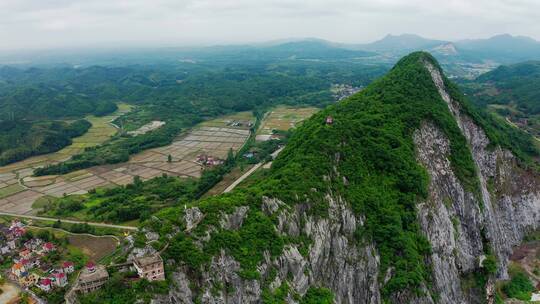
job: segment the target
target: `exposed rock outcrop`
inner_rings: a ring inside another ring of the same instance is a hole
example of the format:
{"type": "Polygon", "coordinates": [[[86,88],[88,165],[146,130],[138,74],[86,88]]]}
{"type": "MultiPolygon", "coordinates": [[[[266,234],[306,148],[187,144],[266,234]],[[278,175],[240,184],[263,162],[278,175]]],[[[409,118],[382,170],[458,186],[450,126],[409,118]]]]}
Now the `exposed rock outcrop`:
{"type": "Polygon", "coordinates": [[[431,178],[428,201],[419,205],[419,217],[423,230],[433,246],[432,262],[435,288],[440,296],[440,303],[468,303],[474,301],[464,294],[460,285],[462,276],[478,268],[478,262],[485,250],[481,234],[484,229],[489,245],[496,255],[499,264],[498,278],[506,278],[508,259],[514,246],[520,243],[526,233],[537,228],[540,223],[540,186],[539,177],[518,167],[515,159],[511,152],[503,150],[499,147],[491,148],[489,140],[485,133],[461,108],[458,102],[452,99],[447,91],[440,71],[429,62],[425,62],[425,66],[430,72],[440,94],[454,116],[459,127],[469,144],[477,167],[481,190],[481,198],[466,192],[453,172],[449,161],[450,147],[447,137],[432,123],[426,123],[415,134],[414,139],[417,147],[419,160],[426,168],[431,178]]]}

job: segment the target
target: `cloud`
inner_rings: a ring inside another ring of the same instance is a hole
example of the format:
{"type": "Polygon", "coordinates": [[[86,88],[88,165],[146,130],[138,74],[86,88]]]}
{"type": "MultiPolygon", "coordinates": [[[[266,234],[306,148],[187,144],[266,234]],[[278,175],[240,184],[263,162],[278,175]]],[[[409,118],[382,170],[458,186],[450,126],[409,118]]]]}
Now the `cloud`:
{"type": "Polygon", "coordinates": [[[376,39],[388,33],[397,33],[409,32],[440,39],[457,39],[483,37],[505,32],[540,38],[540,1],[531,0],[295,0],[79,0],[0,0],[0,48],[11,49],[30,47],[57,47],[95,45],[120,45],[124,43],[155,44],[168,44],[219,43],[257,41],[295,37],[316,37],[345,42],[364,42],[376,39]]]}

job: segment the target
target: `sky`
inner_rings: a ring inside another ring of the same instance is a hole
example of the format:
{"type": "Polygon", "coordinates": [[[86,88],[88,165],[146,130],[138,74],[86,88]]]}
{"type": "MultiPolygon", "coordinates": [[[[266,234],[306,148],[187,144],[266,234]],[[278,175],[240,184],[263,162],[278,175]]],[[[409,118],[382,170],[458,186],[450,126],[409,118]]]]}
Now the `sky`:
{"type": "Polygon", "coordinates": [[[72,0],[0,0],[0,50],[36,49],[45,48],[147,46],[174,46],[249,43],[295,38],[321,38],[337,42],[354,43],[370,42],[381,38],[387,34],[413,33],[430,38],[445,40],[456,40],[470,38],[485,38],[497,34],[505,33],[528,36],[540,41],[540,0],[534,0],[72,0]]]}

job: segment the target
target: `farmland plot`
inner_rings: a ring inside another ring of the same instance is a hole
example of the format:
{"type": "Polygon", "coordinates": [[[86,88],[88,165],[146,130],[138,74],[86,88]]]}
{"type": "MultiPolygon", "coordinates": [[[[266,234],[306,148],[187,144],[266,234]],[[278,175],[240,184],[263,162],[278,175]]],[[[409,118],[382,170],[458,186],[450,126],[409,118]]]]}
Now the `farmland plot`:
{"type": "Polygon", "coordinates": [[[263,121],[261,126],[257,132],[256,140],[261,141],[270,140],[274,130],[281,131],[285,131],[295,127],[300,123],[311,116],[319,110],[319,109],[312,107],[294,108],[292,107],[280,106],[273,109],[272,111],[268,113],[263,121]]]}
{"type": "MultiPolygon", "coordinates": [[[[226,159],[229,150],[238,151],[245,143],[250,135],[249,126],[255,121],[250,112],[243,112],[205,122],[182,134],[167,146],[147,150],[132,156],[128,162],[111,165],[97,166],[63,175],[56,175],[37,177],[32,177],[32,172],[35,167],[33,163],[26,167],[21,166],[13,171],[0,174],[0,209],[17,214],[27,214],[35,212],[32,208],[32,204],[39,198],[45,196],[58,197],[75,194],[84,194],[93,188],[131,184],[135,176],[139,176],[143,181],[165,174],[172,176],[199,178],[206,165],[197,162],[197,158],[202,154],[216,159],[226,159]]],[[[83,144],[93,144],[88,138],[100,138],[96,135],[87,137],[86,142],[78,141],[83,144]]],[[[49,162],[54,155],[45,156],[49,162]]],[[[105,134],[105,129],[95,134],[105,134]]],[[[96,144],[103,139],[96,139],[96,144]]],[[[108,136],[115,133],[110,132],[108,136]]]]}

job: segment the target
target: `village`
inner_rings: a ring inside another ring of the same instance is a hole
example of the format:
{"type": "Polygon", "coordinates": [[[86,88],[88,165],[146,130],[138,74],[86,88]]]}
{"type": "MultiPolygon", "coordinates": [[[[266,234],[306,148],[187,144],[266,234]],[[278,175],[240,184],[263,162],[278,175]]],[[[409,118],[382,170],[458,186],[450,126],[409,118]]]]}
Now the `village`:
{"type": "MultiPolygon", "coordinates": [[[[54,295],[56,299],[60,298],[67,303],[77,303],[77,295],[85,294],[98,290],[109,281],[109,272],[108,267],[118,267],[118,265],[107,265],[88,260],[79,256],[71,256],[65,248],[66,244],[60,240],[51,238],[46,231],[36,233],[31,232],[31,222],[26,223],[14,218],[9,225],[0,223],[0,267],[2,271],[0,277],[17,286],[22,291],[30,295],[31,303],[49,303],[48,299],[54,295]]],[[[145,279],[149,281],[165,281],[165,273],[163,261],[158,252],[135,257],[119,266],[125,271],[133,271],[139,279],[145,279]]]]}

